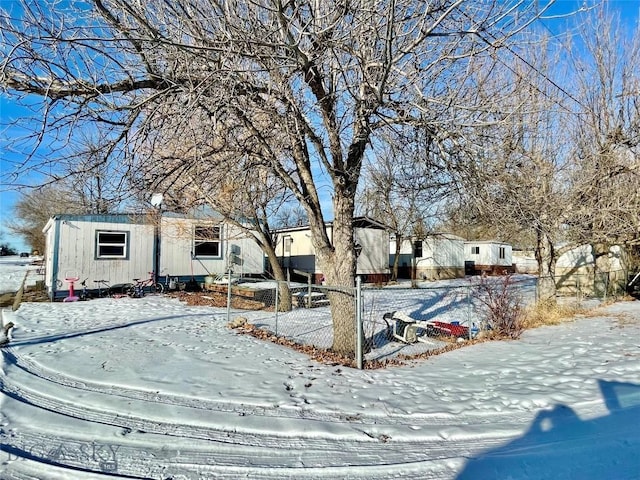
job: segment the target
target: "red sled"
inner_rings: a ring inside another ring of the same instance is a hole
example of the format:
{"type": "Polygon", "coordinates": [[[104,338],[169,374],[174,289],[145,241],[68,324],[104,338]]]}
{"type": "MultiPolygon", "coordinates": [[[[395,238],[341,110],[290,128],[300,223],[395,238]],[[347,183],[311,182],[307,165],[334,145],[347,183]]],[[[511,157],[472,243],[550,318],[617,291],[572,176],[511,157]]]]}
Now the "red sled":
{"type": "Polygon", "coordinates": [[[469,331],[468,327],[460,325],[455,323],[451,323],[436,321],[429,321],[426,327],[427,335],[434,336],[443,335],[447,335],[460,338],[469,338],[469,331]]]}

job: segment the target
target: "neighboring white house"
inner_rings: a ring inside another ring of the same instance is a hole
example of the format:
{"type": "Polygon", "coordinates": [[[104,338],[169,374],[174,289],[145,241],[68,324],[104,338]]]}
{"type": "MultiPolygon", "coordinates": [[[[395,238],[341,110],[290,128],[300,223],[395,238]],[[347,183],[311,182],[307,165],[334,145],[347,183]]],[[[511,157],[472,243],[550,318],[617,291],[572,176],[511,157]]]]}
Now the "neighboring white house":
{"type": "Polygon", "coordinates": [[[471,275],[484,273],[491,274],[502,274],[514,271],[512,256],[512,246],[506,243],[497,241],[490,240],[488,241],[466,241],[464,245],[465,259],[465,267],[466,273],[471,275]]]}
{"type": "MultiPolygon", "coordinates": [[[[154,216],[118,214],[101,215],[57,215],[50,218],[43,230],[46,242],[45,257],[45,285],[51,298],[65,297],[69,290],[69,278],[78,278],[80,282],[86,279],[88,289],[97,288],[96,280],[105,280],[111,285],[130,283],[136,278],[147,278],[150,272],[157,272],[159,279],[176,277],[180,281],[195,280],[202,283],[205,276],[225,274],[231,261],[234,274],[251,275],[264,274],[264,254],[251,235],[241,234],[238,228],[228,225],[219,218],[188,218],[184,216],[164,214],[159,225],[154,216]]],[[[80,288],[76,281],[76,291],[80,288]]]]}
{"type": "MultiPolygon", "coordinates": [[[[384,225],[366,217],[356,217],[354,221],[354,233],[356,245],[361,246],[361,252],[358,257],[356,274],[361,276],[365,282],[383,282],[389,279],[389,237],[387,229],[384,225]]],[[[276,232],[278,236],[276,247],[276,254],[284,269],[295,275],[296,271],[312,275],[314,283],[321,283],[323,275],[316,262],[315,255],[315,250],[312,244],[309,226],[300,226],[281,229],[276,232]]],[[[333,225],[329,221],[325,226],[328,236],[332,240],[333,225]]]]}
{"type": "MultiPolygon", "coordinates": [[[[398,273],[399,278],[410,278],[412,263],[415,253],[415,279],[432,280],[458,278],[465,277],[464,239],[455,235],[442,233],[430,235],[423,239],[412,241],[406,238],[401,243],[398,273]]],[[[394,263],[396,248],[396,241],[393,237],[390,242],[390,265],[394,263]]]]}
{"type": "Polygon", "coordinates": [[[596,274],[592,245],[580,245],[562,254],[556,262],[555,277],[557,290],[561,293],[572,294],[577,291],[589,295],[595,294],[602,295],[606,290],[612,293],[624,291],[627,279],[626,262],[624,249],[620,246],[610,246],[608,255],[599,261],[601,271],[596,274]]]}

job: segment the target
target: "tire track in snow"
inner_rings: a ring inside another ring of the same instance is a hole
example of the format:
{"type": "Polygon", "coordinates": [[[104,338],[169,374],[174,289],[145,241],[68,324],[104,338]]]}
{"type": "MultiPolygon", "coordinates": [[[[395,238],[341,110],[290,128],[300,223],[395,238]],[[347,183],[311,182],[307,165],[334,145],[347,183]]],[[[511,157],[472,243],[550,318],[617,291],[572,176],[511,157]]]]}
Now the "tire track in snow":
{"type": "MultiPolygon", "coordinates": [[[[114,442],[111,436],[108,442],[89,442],[70,437],[66,437],[21,429],[20,433],[13,433],[10,438],[15,446],[10,450],[3,446],[16,459],[21,456],[35,462],[70,470],[100,473],[126,478],[182,478],[186,479],[231,478],[246,478],[281,479],[286,478],[333,479],[337,478],[370,479],[397,478],[402,471],[402,478],[428,479],[429,466],[432,461],[440,462],[444,459],[460,461],[460,457],[452,457],[449,449],[446,457],[430,455],[418,460],[405,459],[400,463],[394,463],[392,459],[378,457],[376,462],[366,451],[359,455],[355,452],[350,452],[352,462],[345,461],[340,464],[327,465],[326,451],[314,459],[302,457],[303,451],[286,451],[267,454],[263,458],[255,448],[251,449],[232,447],[218,449],[188,448],[169,446],[160,447],[149,445],[140,446],[137,442],[114,442]],[[365,464],[358,457],[363,457],[365,464]]],[[[16,460],[13,464],[19,472],[20,460],[16,460]]]]}
{"type": "MultiPolygon", "coordinates": [[[[79,390],[137,400],[202,410],[230,413],[242,416],[249,415],[273,418],[286,418],[368,425],[394,425],[403,426],[413,422],[427,422],[432,426],[440,425],[447,427],[460,422],[460,415],[446,414],[424,414],[416,413],[408,414],[387,412],[383,415],[361,412],[351,413],[314,410],[313,408],[286,408],[276,405],[251,404],[190,397],[162,392],[154,392],[142,389],[104,384],[87,380],[80,380],[50,369],[18,353],[12,347],[6,347],[3,351],[8,363],[17,367],[26,373],[60,386],[79,390]]],[[[503,423],[508,424],[513,422],[506,418],[505,412],[484,412],[480,415],[467,415],[475,423],[503,423]]],[[[527,418],[531,416],[531,412],[520,412],[527,418]]]]}
{"type": "MultiPolygon", "coordinates": [[[[201,479],[203,470],[212,466],[217,475],[224,471],[224,478],[240,477],[259,472],[259,478],[371,478],[390,478],[381,472],[373,476],[371,469],[388,467],[393,471],[404,465],[421,465],[426,462],[451,458],[451,452],[463,447],[469,439],[447,440],[436,438],[411,443],[403,442],[402,449],[389,449],[385,442],[394,440],[390,438],[381,439],[361,428],[355,430],[360,432],[362,438],[337,438],[333,436],[324,437],[316,431],[309,437],[292,437],[276,432],[248,432],[227,428],[223,429],[205,425],[187,425],[158,421],[131,415],[123,415],[69,402],[14,382],[14,376],[1,375],[0,388],[10,398],[37,408],[77,419],[88,424],[98,423],[114,429],[126,437],[134,437],[143,445],[128,446],[131,452],[123,455],[119,465],[126,470],[119,473],[137,478],[142,459],[151,453],[154,460],[153,467],[158,471],[195,471],[201,479]],[[164,451],[144,440],[150,436],[162,435],[178,441],[187,441],[198,444],[199,449],[180,449],[178,462],[164,451]],[[334,474],[320,475],[316,468],[325,473],[334,468],[334,474]]],[[[67,452],[72,444],[85,445],[82,440],[51,435],[41,431],[30,433],[22,428],[18,431],[0,433],[3,449],[13,451],[16,456],[31,454],[42,444],[56,445],[63,441],[67,452]]],[[[78,468],[86,467],[86,461],[51,450],[39,454],[35,460],[78,468]]],[[[500,444],[504,439],[483,439],[483,447],[500,444]]],[[[237,413],[228,419],[231,426],[237,418],[237,413]]],[[[58,384],[57,389],[75,388],[58,384]]],[[[421,467],[422,473],[414,478],[426,478],[421,467]]],[[[50,381],[45,378],[35,377],[40,381],[50,381]]],[[[21,368],[22,376],[29,373],[21,368]]]]}

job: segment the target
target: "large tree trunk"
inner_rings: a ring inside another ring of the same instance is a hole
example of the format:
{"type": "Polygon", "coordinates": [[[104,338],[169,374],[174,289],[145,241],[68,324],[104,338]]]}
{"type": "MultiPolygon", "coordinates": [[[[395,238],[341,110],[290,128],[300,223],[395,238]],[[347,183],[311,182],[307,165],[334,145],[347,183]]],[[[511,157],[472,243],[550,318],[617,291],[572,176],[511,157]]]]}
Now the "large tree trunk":
{"type": "Polygon", "coordinates": [[[391,281],[397,281],[398,277],[398,273],[399,263],[400,257],[401,247],[403,240],[402,236],[401,236],[396,233],[395,251],[394,260],[392,267],[391,281]]]}
{"type": "MultiPolygon", "coordinates": [[[[354,249],[354,239],[353,218],[354,200],[343,195],[336,195],[334,202],[334,218],[332,234],[332,248],[322,245],[316,245],[316,255],[319,268],[325,276],[327,285],[339,287],[328,292],[333,325],[333,341],[332,350],[343,355],[354,356],[356,344],[355,301],[355,287],[356,259],[354,249]]],[[[313,234],[314,241],[320,236],[313,234]]]]}
{"type": "Polygon", "coordinates": [[[593,281],[593,287],[594,295],[598,297],[602,297],[607,296],[609,284],[609,274],[611,270],[611,263],[609,255],[609,245],[602,243],[596,243],[592,245],[592,253],[594,258],[593,281]]]}

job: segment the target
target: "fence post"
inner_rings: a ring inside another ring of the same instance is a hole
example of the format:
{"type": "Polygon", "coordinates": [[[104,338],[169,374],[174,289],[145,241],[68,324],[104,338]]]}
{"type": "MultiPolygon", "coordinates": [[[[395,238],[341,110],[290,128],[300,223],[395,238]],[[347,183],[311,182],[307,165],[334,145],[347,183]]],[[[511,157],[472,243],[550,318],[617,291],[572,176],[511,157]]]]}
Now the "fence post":
{"type": "Polygon", "coordinates": [[[312,291],[312,282],[311,275],[309,275],[308,278],[308,283],[307,302],[307,308],[311,308],[312,302],[312,297],[311,299],[312,291]]]}
{"type": "Polygon", "coordinates": [[[358,369],[363,369],[363,329],[362,320],[363,322],[362,313],[362,299],[361,276],[356,276],[356,300],[355,304],[356,308],[356,362],[358,369]]]}
{"type": "Polygon", "coordinates": [[[278,322],[279,300],[279,294],[280,282],[276,280],[275,295],[275,334],[277,337],[278,333],[278,322]]]}
{"type": "Polygon", "coordinates": [[[232,287],[231,280],[231,268],[229,268],[228,271],[228,282],[227,303],[227,323],[231,322],[230,321],[231,301],[231,285],[232,287]]]}
{"type": "Polygon", "coordinates": [[[473,337],[472,327],[473,325],[471,319],[471,288],[469,285],[466,289],[467,295],[467,306],[466,310],[467,314],[467,321],[468,335],[470,341],[473,337]]]}

